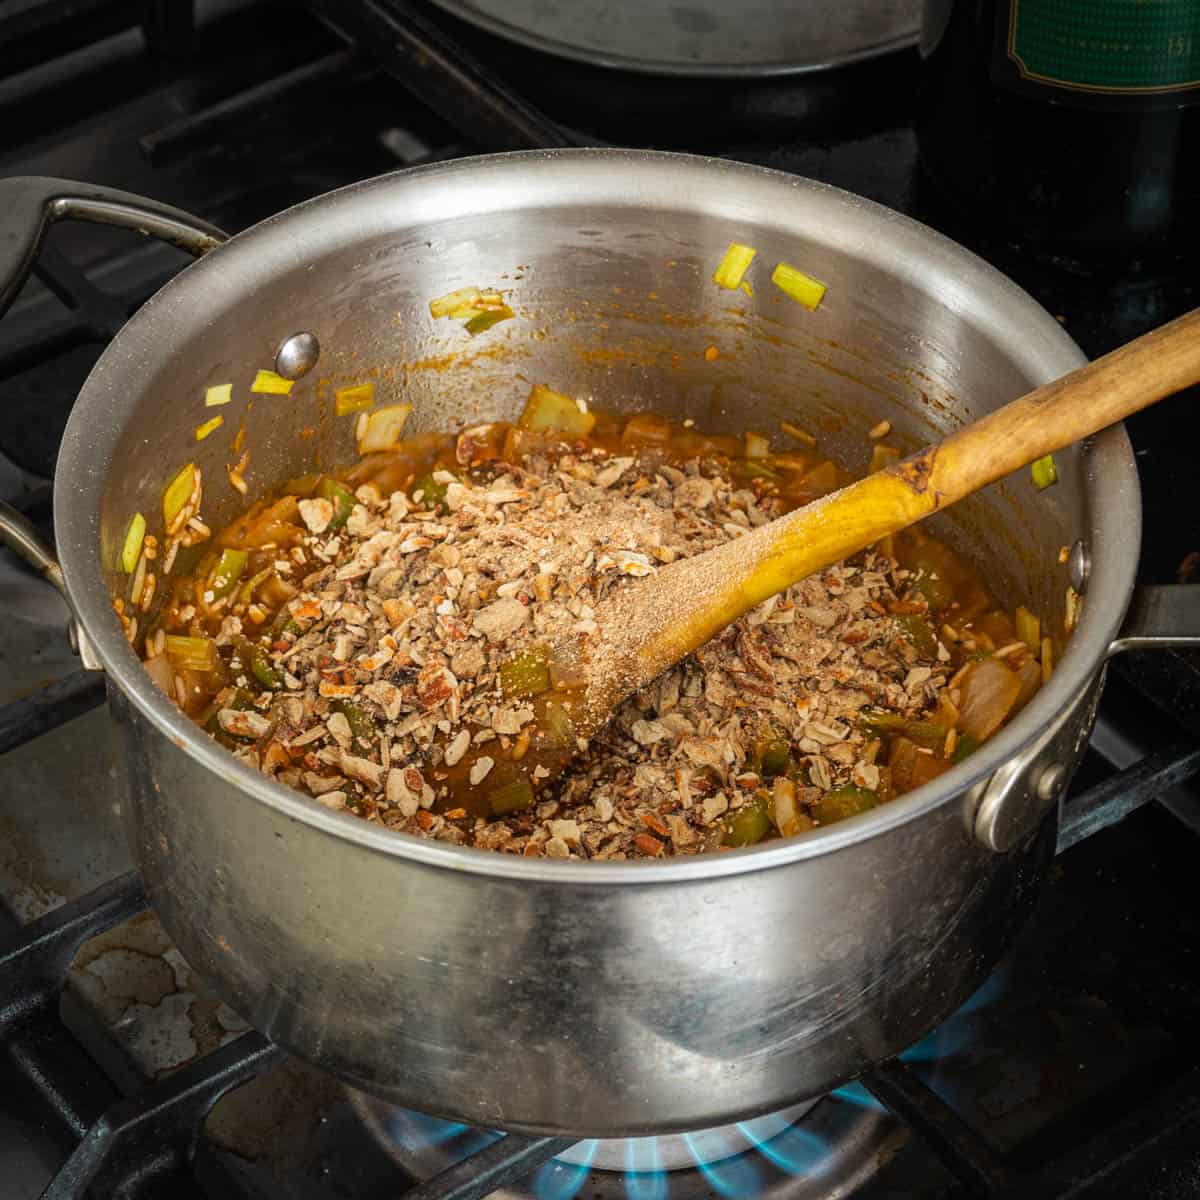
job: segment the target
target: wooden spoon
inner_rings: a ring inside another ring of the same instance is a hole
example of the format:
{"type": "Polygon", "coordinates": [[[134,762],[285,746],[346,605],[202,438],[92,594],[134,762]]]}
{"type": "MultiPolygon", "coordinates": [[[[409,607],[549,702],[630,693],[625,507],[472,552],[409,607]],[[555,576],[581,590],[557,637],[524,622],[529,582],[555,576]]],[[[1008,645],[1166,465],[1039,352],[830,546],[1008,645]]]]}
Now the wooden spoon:
{"type": "Polygon", "coordinates": [[[475,752],[451,772],[449,809],[460,804],[485,817],[527,805],[534,767],[554,775],[607,721],[616,706],[758,604],[817,571],[824,569],[1052,452],[1092,434],[1200,380],[1200,308],[996,410],[914,455],[702,554],[674,562],[604,600],[595,610],[596,633],[564,639],[544,650],[554,685],[534,698],[539,737],[517,763],[509,764],[480,790],[469,785],[475,752]]]}

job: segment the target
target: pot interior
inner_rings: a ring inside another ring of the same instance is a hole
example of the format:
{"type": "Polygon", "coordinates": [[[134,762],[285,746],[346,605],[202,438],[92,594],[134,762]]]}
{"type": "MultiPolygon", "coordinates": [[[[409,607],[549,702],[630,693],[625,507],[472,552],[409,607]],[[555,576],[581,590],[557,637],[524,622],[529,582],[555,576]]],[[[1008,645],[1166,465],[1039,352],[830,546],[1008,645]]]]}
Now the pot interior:
{"type": "MultiPolygon", "coordinates": [[[[410,433],[517,415],[533,383],[544,383],[604,408],[691,417],[702,431],[767,433],[782,448],[781,419],[802,426],[851,471],[865,471],[871,445],[866,432],[883,419],[893,426],[888,441],[908,452],[1082,362],[1082,355],[1053,319],[1016,286],[966,251],[924,227],[838,190],[765,170],[686,156],[632,152],[571,151],[465,160],[367,181],[271,218],[187,270],[143,308],[101,360],[81,397],[63,444],[57,519],[68,585],[108,664],[148,707],[163,708],[150,685],[140,686],[108,604],[127,582],[115,569],[129,519],[138,510],[161,535],[163,485],[189,460],[203,468],[205,521],[218,527],[288,478],[354,461],[354,417],[333,414],[336,389],[372,380],[377,403],[411,402],[410,433]],[[469,285],[501,290],[517,315],[472,338],[459,321],[431,318],[429,300],[469,285]],[[280,343],[302,330],[320,339],[320,362],[286,397],[250,394],[256,369],[273,367],[280,343]],[[828,285],[815,312],[798,305],[770,282],[779,261],[796,266],[828,285]],[[711,278],[730,241],[757,248],[745,291],[720,289],[711,278]],[[235,492],[226,475],[245,446],[248,497],[235,492]],[[231,382],[232,403],[206,409],[205,388],[231,382]],[[217,413],[223,427],[197,443],[194,429],[217,413]]],[[[1059,484],[1039,493],[1025,470],[933,519],[936,532],[975,563],[1006,606],[1026,603],[1060,636],[1068,580],[1059,551],[1082,537],[1092,549],[1094,587],[1085,611],[1088,651],[1061,686],[1080,689],[1119,622],[1131,584],[1138,528],[1136,477],[1124,432],[1114,431],[1058,454],[1059,484]],[[1128,537],[1100,537],[1124,512],[1128,537]]],[[[1059,703],[1042,692],[1043,718],[1059,703]]]]}

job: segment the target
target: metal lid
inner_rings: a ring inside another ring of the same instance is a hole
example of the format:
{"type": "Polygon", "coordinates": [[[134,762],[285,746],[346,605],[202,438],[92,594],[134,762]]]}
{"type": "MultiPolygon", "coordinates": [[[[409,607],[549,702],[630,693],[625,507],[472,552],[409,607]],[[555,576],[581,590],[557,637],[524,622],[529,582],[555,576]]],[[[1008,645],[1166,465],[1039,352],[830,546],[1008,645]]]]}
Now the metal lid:
{"type": "Polygon", "coordinates": [[[468,22],[523,45],[568,59],[655,75],[726,77],[766,77],[815,72],[876,56],[916,43],[920,22],[921,0],[845,0],[841,3],[787,0],[741,0],[736,5],[723,0],[434,0],[441,8],[468,22]]]}

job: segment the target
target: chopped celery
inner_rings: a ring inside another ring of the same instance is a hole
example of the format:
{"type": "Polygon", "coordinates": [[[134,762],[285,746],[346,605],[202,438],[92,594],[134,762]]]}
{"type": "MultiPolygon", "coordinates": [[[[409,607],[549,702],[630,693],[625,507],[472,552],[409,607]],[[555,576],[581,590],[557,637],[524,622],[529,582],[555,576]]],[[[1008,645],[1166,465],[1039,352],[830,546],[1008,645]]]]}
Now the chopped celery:
{"type": "Polygon", "coordinates": [[[501,689],[506,697],[514,697],[536,695],[549,689],[551,685],[549,662],[549,649],[544,645],[537,645],[501,665],[499,671],[501,689]]]}
{"type": "Polygon", "coordinates": [[[517,774],[487,792],[487,799],[493,815],[498,816],[531,808],[535,802],[532,785],[528,777],[517,774]]]}
{"type": "Polygon", "coordinates": [[[427,509],[433,509],[442,504],[445,498],[448,485],[437,481],[430,472],[416,480],[412,486],[411,493],[415,499],[417,492],[421,494],[421,502],[427,509]]]}
{"type": "Polygon", "coordinates": [[[197,442],[202,441],[224,424],[224,416],[218,415],[196,427],[194,431],[194,437],[197,442]]]}
{"type": "Polygon", "coordinates": [[[826,793],[814,802],[812,806],[813,815],[820,824],[826,825],[837,822],[870,810],[879,804],[879,798],[874,792],[855,786],[847,786],[826,793]]]}
{"type": "Polygon", "coordinates": [[[165,524],[170,527],[191,497],[194,486],[194,464],[189,462],[177,472],[168,484],[164,492],[162,505],[165,524]]]}
{"type": "Polygon", "coordinates": [[[167,635],[165,641],[165,651],[175,670],[191,670],[202,672],[214,670],[217,665],[218,657],[215,643],[208,638],[173,635],[167,635]]]}
{"type": "Polygon", "coordinates": [[[357,447],[360,455],[394,449],[398,444],[405,425],[412,410],[412,405],[408,403],[400,403],[377,409],[366,416],[362,430],[357,439],[357,447]]]}
{"type": "Polygon", "coordinates": [[[289,395],[294,385],[294,381],[285,378],[272,371],[259,369],[249,389],[254,393],[285,396],[289,395]]]}
{"type": "Polygon", "coordinates": [[[816,310],[827,290],[826,285],[802,272],[786,263],[780,262],[772,273],[772,282],[791,298],[811,310],[816,310]]]}
{"type": "Polygon", "coordinates": [[[1058,479],[1058,474],[1055,460],[1052,454],[1036,460],[1031,466],[1031,475],[1034,484],[1040,491],[1056,483],[1058,479]]]}
{"type": "Polygon", "coordinates": [[[252,600],[255,590],[263,583],[274,574],[274,569],[269,566],[262,569],[256,573],[240,587],[236,600],[240,603],[248,604],[252,600]]]}
{"type": "Polygon", "coordinates": [[[349,518],[357,501],[352,492],[339,482],[328,476],[323,478],[316,488],[317,496],[328,500],[332,503],[334,511],[328,529],[332,531],[342,528],[349,518]]]}
{"type": "Polygon", "coordinates": [[[120,558],[121,570],[130,575],[136,567],[141,554],[144,536],[146,531],[146,522],[144,517],[139,511],[132,518],[124,540],[120,558]]]}
{"type": "Polygon", "coordinates": [[[363,708],[348,699],[335,700],[331,706],[333,710],[345,716],[353,737],[364,747],[372,745],[376,739],[379,731],[376,723],[372,716],[363,708]]]}
{"type": "Polygon", "coordinates": [[[745,274],[757,253],[755,248],[736,243],[731,243],[712,277],[714,283],[723,288],[736,291],[741,285],[745,274]]]}
{"type": "Polygon", "coordinates": [[[757,754],[761,774],[770,777],[786,773],[790,765],[790,747],[787,740],[777,737],[762,740],[757,747],[757,754]]]}
{"type": "Polygon", "coordinates": [[[501,304],[495,307],[490,307],[478,312],[467,320],[465,326],[468,333],[473,336],[483,332],[501,322],[513,318],[515,314],[507,304],[501,304]]]}
{"type": "Polygon", "coordinates": [[[209,585],[215,599],[219,599],[229,594],[234,588],[243,574],[248,556],[248,551],[227,548],[222,550],[220,558],[209,581],[209,585]]]}
{"type": "Polygon", "coordinates": [[[340,416],[372,407],[374,403],[374,383],[367,383],[337,390],[334,399],[335,415],[340,416]]]}
{"type": "Polygon", "coordinates": [[[951,756],[951,762],[960,763],[978,748],[979,742],[969,734],[961,734],[957,737],[954,750],[951,756]]]}
{"type": "Polygon", "coordinates": [[[722,844],[727,846],[742,847],[755,844],[763,839],[771,829],[770,810],[770,798],[764,793],[759,793],[753,801],[725,819],[722,844]]]}
{"type": "Polygon", "coordinates": [[[917,614],[904,614],[894,618],[901,632],[922,658],[936,660],[938,640],[934,629],[925,618],[917,614]]]}
{"type": "Polygon", "coordinates": [[[520,428],[527,431],[555,430],[577,436],[584,436],[590,433],[596,422],[595,415],[585,410],[572,398],[557,392],[543,385],[533,385],[518,422],[520,428]]]}
{"type": "Polygon", "coordinates": [[[231,402],[232,396],[232,383],[216,385],[207,388],[205,394],[205,407],[211,407],[221,406],[231,402]]]}
{"type": "Polygon", "coordinates": [[[1024,606],[1017,606],[1014,613],[1014,620],[1016,633],[1019,639],[1026,644],[1035,656],[1039,653],[1041,646],[1041,640],[1040,619],[1024,606]]]}
{"type": "Polygon", "coordinates": [[[429,307],[432,317],[436,319],[454,315],[464,309],[470,309],[481,297],[482,293],[478,287],[466,287],[448,293],[429,302],[429,307]]]}

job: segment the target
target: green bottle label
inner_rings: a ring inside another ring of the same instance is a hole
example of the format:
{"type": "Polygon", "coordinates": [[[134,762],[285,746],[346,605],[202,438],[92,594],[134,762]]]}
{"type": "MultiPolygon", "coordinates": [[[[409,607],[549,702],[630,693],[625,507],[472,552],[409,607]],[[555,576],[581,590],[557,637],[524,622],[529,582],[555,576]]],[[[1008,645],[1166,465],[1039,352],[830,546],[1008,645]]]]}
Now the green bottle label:
{"type": "Polygon", "coordinates": [[[1195,0],[1010,0],[1007,54],[1021,81],[1100,96],[1149,96],[1200,88],[1200,3],[1195,0]]]}

